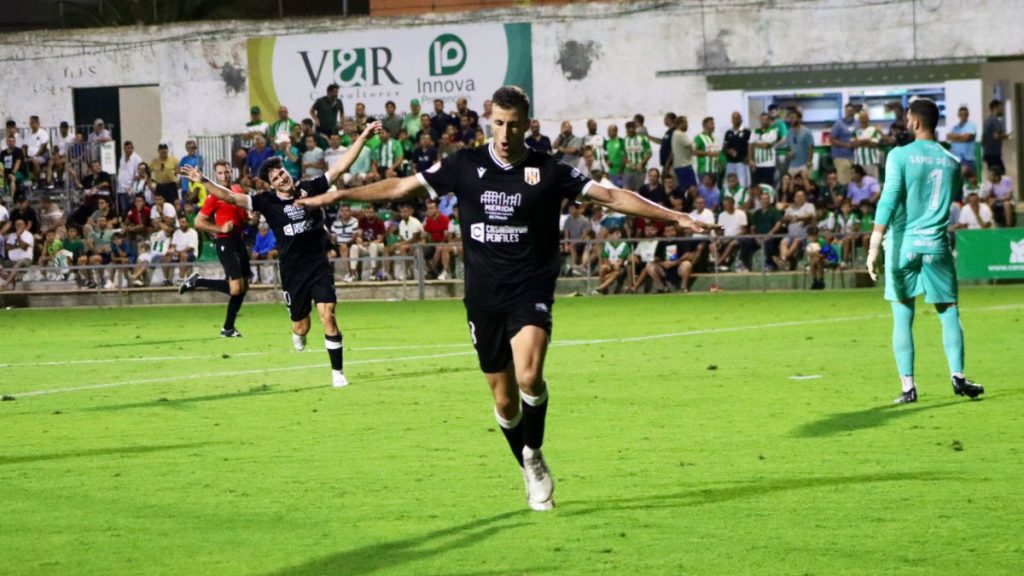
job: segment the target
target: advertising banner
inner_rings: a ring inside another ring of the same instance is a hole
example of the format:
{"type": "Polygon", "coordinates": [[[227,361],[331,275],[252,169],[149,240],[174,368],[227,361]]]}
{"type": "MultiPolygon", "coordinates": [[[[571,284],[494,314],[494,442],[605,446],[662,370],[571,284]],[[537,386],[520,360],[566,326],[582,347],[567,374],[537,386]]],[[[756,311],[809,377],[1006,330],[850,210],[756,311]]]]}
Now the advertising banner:
{"type": "Polygon", "coordinates": [[[433,111],[433,99],[445,100],[445,110],[452,110],[456,99],[466,97],[472,109],[482,112],[482,104],[502,84],[520,85],[532,97],[532,52],[531,25],[527,23],[428,26],[392,30],[361,30],[333,33],[254,38],[248,39],[250,105],[261,107],[266,121],[274,122],[279,105],[287,106],[291,117],[297,121],[308,116],[313,100],[325,95],[327,86],[333,83],[340,85],[339,96],[344,103],[346,116],[352,116],[356,102],[364,102],[368,115],[381,115],[387,100],[395,101],[400,115],[408,111],[410,99],[420,99],[424,114],[433,111]]]}
{"type": "Polygon", "coordinates": [[[956,237],[957,263],[957,274],[960,279],[1024,279],[1024,228],[1008,228],[1006,229],[972,230],[958,230],[956,237]]]}

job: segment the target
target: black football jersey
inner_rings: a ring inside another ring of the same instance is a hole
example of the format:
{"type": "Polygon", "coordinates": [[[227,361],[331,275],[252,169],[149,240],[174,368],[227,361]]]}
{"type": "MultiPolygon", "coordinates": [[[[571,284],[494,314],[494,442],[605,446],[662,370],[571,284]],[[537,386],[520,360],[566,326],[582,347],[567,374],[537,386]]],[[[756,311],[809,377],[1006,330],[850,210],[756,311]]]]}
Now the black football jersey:
{"type": "MultiPolygon", "coordinates": [[[[295,268],[309,263],[326,261],[329,238],[325,227],[323,209],[307,210],[295,204],[293,198],[283,199],[272,191],[266,191],[251,197],[252,210],[260,213],[265,217],[276,238],[281,268],[295,268]]],[[[294,198],[322,195],[330,188],[326,176],[322,176],[296,183],[298,191],[294,198]]]]}
{"type": "Polygon", "coordinates": [[[574,201],[594,183],[574,168],[553,159],[549,155],[531,150],[521,161],[513,165],[501,161],[489,146],[458,151],[417,176],[433,199],[452,190],[458,199],[465,260],[465,301],[467,306],[479,309],[496,309],[508,304],[532,300],[536,303],[550,303],[553,299],[555,284],[560,270],[559,229],[562,200],[574,201]]]}

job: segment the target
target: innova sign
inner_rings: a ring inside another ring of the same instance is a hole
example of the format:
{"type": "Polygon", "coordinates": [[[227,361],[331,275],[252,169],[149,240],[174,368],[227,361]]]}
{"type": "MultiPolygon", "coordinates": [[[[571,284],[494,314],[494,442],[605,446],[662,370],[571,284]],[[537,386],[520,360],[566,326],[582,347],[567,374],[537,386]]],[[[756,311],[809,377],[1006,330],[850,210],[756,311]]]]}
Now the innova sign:
{"type": "Polygon", "coordinates": [[[408,110],[409,101],[414,98],[421,100],[423,113],[433,111],[433,99],[440,98],[446,102],[446,110],[452,109],[457,98],[466,97],[472,109],[481,110],[483,101],[503,84],[516,84],[532,95],[532,56],[530,23],[443,26],[397,29],[392,31],[364,30],[322,34],[253,38],[248,41],[250,104],[261,107],[268,122],[274,121],[279,104],[287,106],[293,119],[305,118],[314,100],[325,94],[328,84],[338,84],[347,115],[351,115],[357,102],[365,103],[369,115],[381,115],[388,100],[396,101],[400,113],[408,110]]]}

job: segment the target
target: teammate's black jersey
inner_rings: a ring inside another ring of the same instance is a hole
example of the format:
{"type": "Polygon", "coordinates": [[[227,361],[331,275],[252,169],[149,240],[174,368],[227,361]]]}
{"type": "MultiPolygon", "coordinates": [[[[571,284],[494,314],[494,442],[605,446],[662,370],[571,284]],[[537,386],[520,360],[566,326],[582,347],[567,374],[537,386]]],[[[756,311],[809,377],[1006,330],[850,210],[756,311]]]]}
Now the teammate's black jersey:
{"type": "Polygon", "coordinates": [[[458,200],[466,268],[465,299],[467,306],[479,309],[497,309],[506,304],[531,300],[537,303],[549,303],[553,298],[555,284],[560,270],[559,233],[560,208],[563,199],[574,201],[594,183],[579,171],[540,152],[532,151],[516,165],[504,163],[495,156],[490,146],[458,151],[417,176],[433,198],[453,190],[458,200]]]}
{"type": "MultiPolygon", "coordinates": [[[[328,236],[324,223],[324,217],[322,209],[307,210],[294,204],[293,198],[283,199],[272,191],[266,191],[251,197],[252,210],[260,213],[265,217],[275,236],[282,268],[292,268],[313,262],[321,262],[327,260],[328,236]]],[[[315,178],[295,183],[298,190],[295,198],[321,195],[330,188],[326,177],[322,175],[315,178]]]]}

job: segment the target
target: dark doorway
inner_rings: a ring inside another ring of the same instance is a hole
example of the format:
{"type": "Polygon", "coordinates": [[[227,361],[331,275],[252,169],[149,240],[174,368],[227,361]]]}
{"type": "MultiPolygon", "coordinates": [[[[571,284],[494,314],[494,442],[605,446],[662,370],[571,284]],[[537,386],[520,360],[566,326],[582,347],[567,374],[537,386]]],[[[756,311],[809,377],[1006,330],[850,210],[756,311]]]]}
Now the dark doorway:
{"type": "Polygon", "coordinates": [[[118,87],[101,87],[99,88],[74,88],[73,93],[73,101],[76,130],[85,131],[86,137],[92,128],[94,120],[98,118],[103,119],[111,133],[112,138],[116,143],[120,143],[120,100],[118,87]]]}

